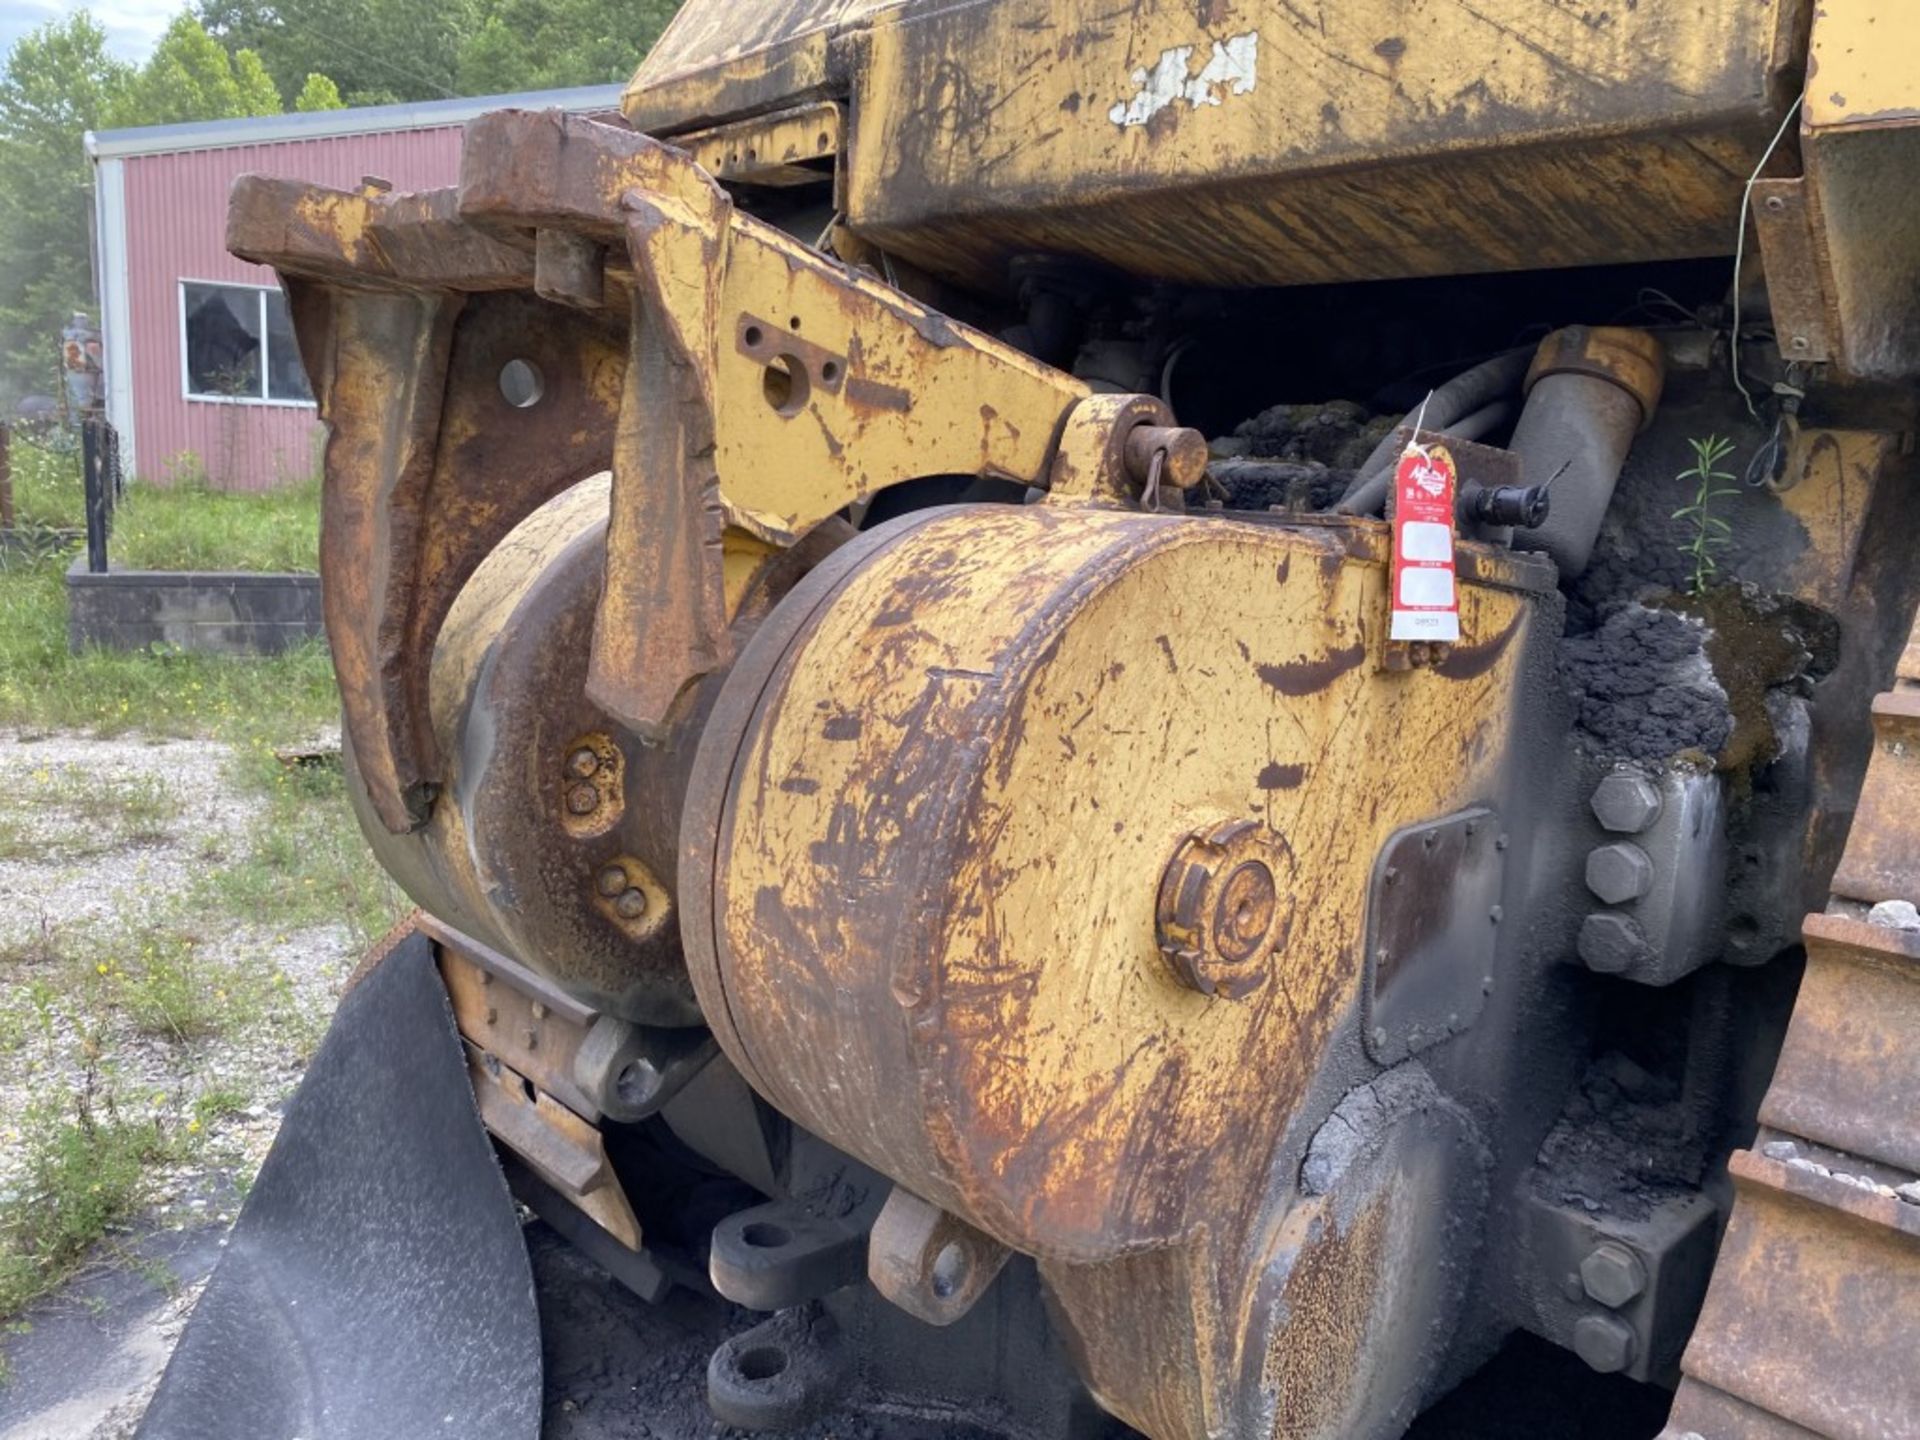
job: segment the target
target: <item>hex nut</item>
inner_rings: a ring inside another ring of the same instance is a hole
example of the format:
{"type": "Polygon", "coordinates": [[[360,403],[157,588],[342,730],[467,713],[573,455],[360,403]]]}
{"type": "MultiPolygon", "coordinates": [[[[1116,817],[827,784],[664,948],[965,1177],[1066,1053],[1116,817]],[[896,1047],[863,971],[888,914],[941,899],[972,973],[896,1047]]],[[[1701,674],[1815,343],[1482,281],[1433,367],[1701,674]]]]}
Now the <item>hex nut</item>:
{"type": "Polygon", "coordinates": [[[1601,1242],[1581,1262],[1580,1275],[1583,1288],[1590,1299],[1616,1310],[1631,1302],[1644,1291],[1647,1283],[1646,1269],[1640,1258],[1624,1245],[1611,1240],[1601,1242]]]}
{"type": "Polygon", "coordinates": [[[1577,952],[1581,961],[1590,969],[1601,974],[1619,974],[1632,968],[1651,954],[1651,948],[1639,925],[1630,916],[1609,912],[1591,913],[1583,920],[1577,941],[1577,952]]]}
{"type": "Polygon", "coordinates": [[[1595,895],[1607,904],[1624,904],[1644,896],[1651,887],[1653,869],[1651,859],[1637,844],[1622,841],[1598,847],[1590,852],[1586,866],[1586,884],[1595,895]]]}
{"type": "Polygon", "coordinates": [[[1615,1373],[1625,1370],[1633,1361],[1635,1350],[1635,1337],[1631,1328],[1617,1316],[1610,1314],[1589,1314],[1583,1316],[1574,1324],[1572,1335],[1572,1350],[1594,1370],[1601,1373],[1615,1373]]]}
{"type": "Polygon", "coordinates": [[[1592,810],[1601,826],[1610,832],[1631,834],[1643,831],[1658,818],[1662,805],[1660,792],[1649,780],[1635,773],[1623,771],[1606,776],[1596,788],[1590,802],[1592,810]]]}

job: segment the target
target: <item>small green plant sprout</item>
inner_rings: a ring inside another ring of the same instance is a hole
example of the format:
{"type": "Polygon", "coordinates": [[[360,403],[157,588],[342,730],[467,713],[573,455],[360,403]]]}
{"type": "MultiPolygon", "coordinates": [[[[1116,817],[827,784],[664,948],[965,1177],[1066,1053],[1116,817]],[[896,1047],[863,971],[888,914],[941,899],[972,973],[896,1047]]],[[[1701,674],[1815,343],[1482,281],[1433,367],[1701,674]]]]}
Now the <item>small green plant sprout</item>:
{"type": "Polygon", "coordinates": [[[1702,595],[1718,568],[1714,555],[1731,542],[1732,526],[1711,512],[1714,500],[1739,493],[1731,483],[1735,476],[1716,467],[1734,451],[1733,441],[1717,435],[1688,440],[1695,457],[1694,464],[1679,474],[1678,480],[1694,482],[1695,490],[1692,502],[1674,511],[1671,518],[1686,522],[1689,537],[1680,546],[1680,553],[1691,562],[1689,594],[1702,595]]]}

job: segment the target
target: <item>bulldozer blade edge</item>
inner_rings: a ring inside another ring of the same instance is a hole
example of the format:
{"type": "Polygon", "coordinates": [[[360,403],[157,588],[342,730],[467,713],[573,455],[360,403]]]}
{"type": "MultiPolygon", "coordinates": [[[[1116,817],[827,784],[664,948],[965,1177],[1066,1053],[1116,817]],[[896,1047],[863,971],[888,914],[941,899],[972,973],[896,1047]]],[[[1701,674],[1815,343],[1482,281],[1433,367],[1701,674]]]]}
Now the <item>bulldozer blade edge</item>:
{"type": "Polygon", "coordinates": [[[324,1440],[330,1437],[433,1436],[534,1437],[540,1424],[541,1352],[531,1270],[508,1189],[477,1112],[458,1036],[426,936],[405,939],[348,993],[304,1080],[137,1434],[139,1440],[324,1440]]]}

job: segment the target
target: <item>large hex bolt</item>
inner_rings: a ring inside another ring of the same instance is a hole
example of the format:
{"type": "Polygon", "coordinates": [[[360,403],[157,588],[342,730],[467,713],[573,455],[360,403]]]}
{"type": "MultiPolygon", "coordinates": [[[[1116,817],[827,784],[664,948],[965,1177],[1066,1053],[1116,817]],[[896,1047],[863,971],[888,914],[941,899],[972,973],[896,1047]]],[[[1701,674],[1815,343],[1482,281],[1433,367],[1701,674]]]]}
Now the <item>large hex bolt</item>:
{"type": "Polygon", "coordinates": [[[1647,1282],[1646,1268],[1639,1257],[1625,1245],[1610,1240],[1599,1243],[1580,1264],[1580,1278],[1586,1294],[1595,1301],[1612,1309],[1620,1309],[1644,1292],[1647,1282]]]}
{"type": "Polygon", "coordinates": [[[1624,771],[1607,775],[1596,788],[1589,803],[1602,828],[1614,833],[1633,834],[1644,830],[1658,818],[1661,808],[1661,794],[1651,782],[1639,774],[1624,771]]]}
{"type": "Polygon", "coordinates": [[[1577,941],[1579,959],[1592,971],[1607,974],[1620,974],[1650,956],[1651,948],[1641,928],[1631,917],[1617,913],[1593,913],[1584,918],[1577,941]]]}
{"type": "Polygon", "coordinates": [[[1624,904],[1642,897],[1650,889],[1653,875],[1652,862],[1644,850],[1636,844],[1622,841],[1598,847],[1590,852],[1586,866],[1586,883],[1595,895],[1608,904],[1624,904]]]}
{"type": "Polygon", "coordinates": [[[1635,1337],[1631,1328],[1617,1316],[1610,1314],[1590,1314],[1581,1317],[1573,1326],[1572,1345],[1574,1352],[1594,1370],[1601,1373],[1615,1373],[1627,1369],[1633,1361],[1635,1350],[1635,1337]]]}

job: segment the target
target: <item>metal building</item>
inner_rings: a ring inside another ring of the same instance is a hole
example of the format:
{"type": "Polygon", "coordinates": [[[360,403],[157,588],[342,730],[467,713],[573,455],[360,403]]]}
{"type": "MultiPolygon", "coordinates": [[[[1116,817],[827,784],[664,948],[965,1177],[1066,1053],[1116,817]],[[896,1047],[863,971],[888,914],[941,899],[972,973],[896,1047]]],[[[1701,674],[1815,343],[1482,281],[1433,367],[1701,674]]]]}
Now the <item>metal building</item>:
{"type": "Polygon", "coordinates": [[[95,280],[104,339],[108,418],[118,432],[128,473],[159,484],[198,474],[218,488],[255,490],[316,473],[321,427],[294,345],[284,299],[270,269],[237,260],[226,251],[227,194],[235,177],[252,172],[348,188],[373,175],[404,191],[453,184],[457,178],[462,126],[477,113],[511,107],[589,112],[616,109],[621,88],[605,86],[88,133],[85,143],[94,168],[95,280]]]}

